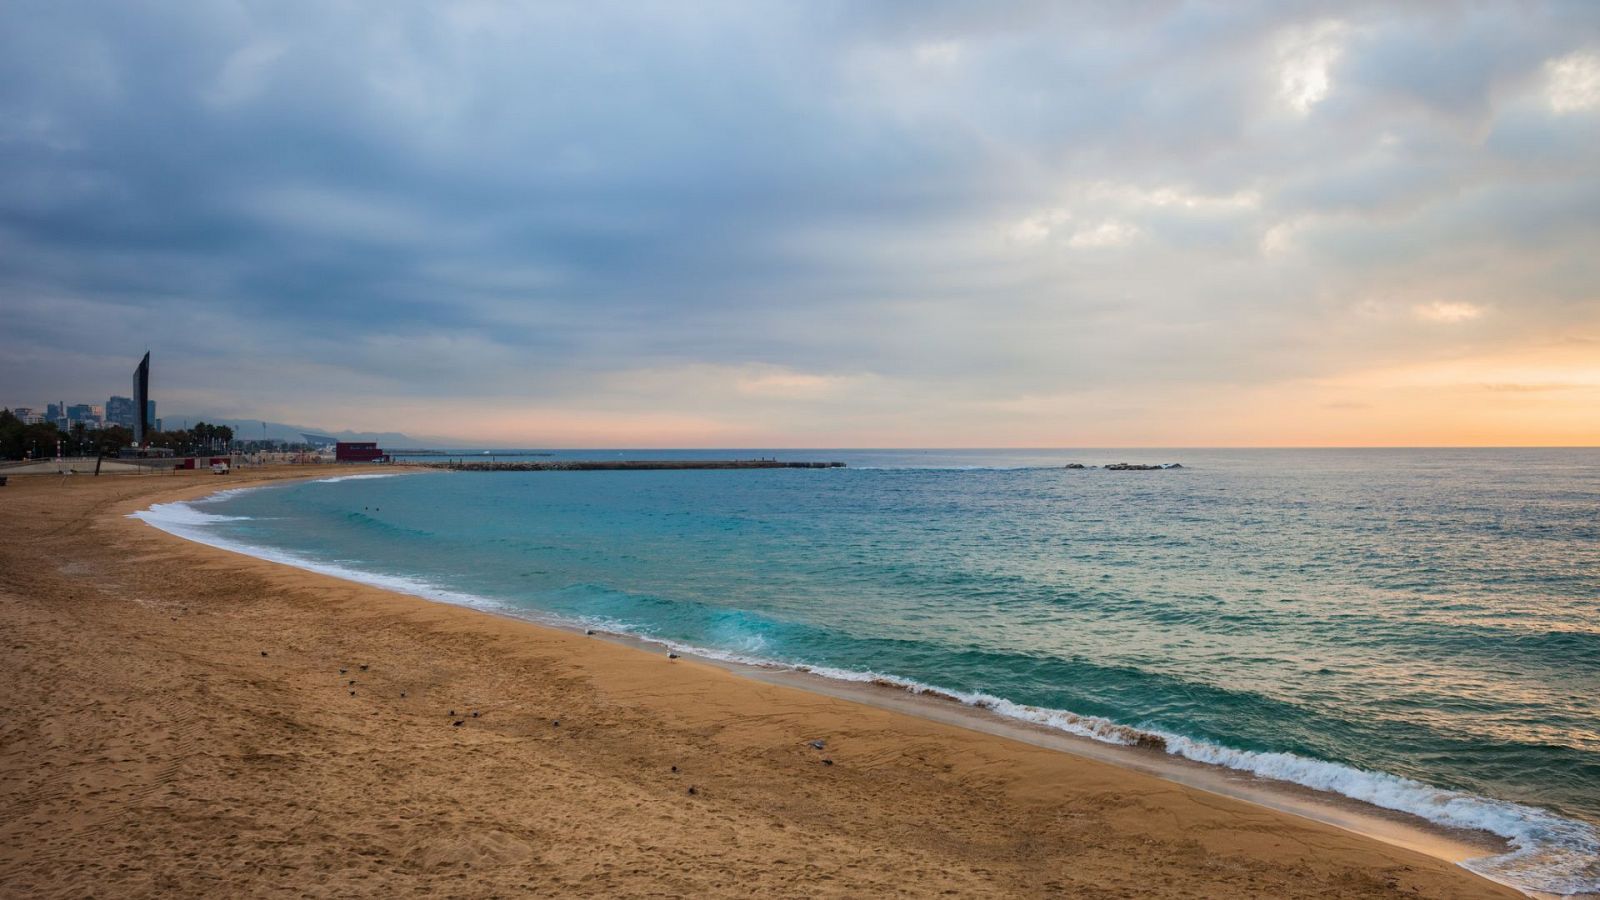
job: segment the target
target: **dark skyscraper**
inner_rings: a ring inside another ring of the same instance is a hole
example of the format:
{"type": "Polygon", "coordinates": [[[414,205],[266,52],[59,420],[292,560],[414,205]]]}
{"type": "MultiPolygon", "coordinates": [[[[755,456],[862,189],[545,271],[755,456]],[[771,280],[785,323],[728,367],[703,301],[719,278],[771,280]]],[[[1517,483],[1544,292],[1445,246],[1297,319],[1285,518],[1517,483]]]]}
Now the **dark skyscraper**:
{"type": "Polygon", "coordinates": [[[134,408],[133,431],[133,441],[136,446],[142,446],[146,439],[146,433],[150,423],[149,410],[151,405],[149,401],[149,372],[150,356],[147,351],[133,376],[133,402],[134,408]]]}

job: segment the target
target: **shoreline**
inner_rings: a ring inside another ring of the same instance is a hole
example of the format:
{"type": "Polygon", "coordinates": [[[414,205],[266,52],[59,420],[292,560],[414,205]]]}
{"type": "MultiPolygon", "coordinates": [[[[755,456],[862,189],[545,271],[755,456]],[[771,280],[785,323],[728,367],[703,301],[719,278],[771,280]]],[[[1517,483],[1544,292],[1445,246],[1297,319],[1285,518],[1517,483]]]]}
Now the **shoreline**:
{"type": "MultiPolygon", "coordinates": [[[[656,656],[669,651],[744,677],[803,690],[1093,759],[1215,794],[1276,810],[1438,858],[1534,898],[1590,897],[1594,894],[1560,895],[1526,888],[1466,866],[1467,862],[1513,852],[1511,840],[1484,829],[1440,824],[1411,812],[1213,762],[1198,761],[1160,748],[1134,743],[1119,744],[1005,714],[967,702],[940,686],[897,684],[883,676],[860,680],[819,673],[810,667],[777,661],[749,659],[625,631],[615,631],[518,609],[434,585],[407,590],[407,579],[310,561],[288,555],[274,556],[269,548],[210,540],[148,521],[151,526],[185,540],[304,571],[571,634],[583,634],[656,656]]],[[[440,467],[423,465],[410,472],[382,472],[304,479],[315,482],[421,474],[440,467]]],[[[228,490],[175,502],[203,502],[228,490]]],[[[1138,733],[1138,729],[1107,722],[1106,727],[1138,733]]]]}
{"type": "MultiPolygon", "coordinates": [[[[1029,759],[1023,769],[1050,768],[1052,779],[1062,778],[1064,770],[1110,765],[1112,772],[1095,771],[1097,777],[1143,784],[1160,777],[1161,793],[1179,792],[1187,805],[1203,796],[1237,805],[1250,804],[1249,818],[1268,817],[1280,828],[1349,834],[1368,854],[1409,856],[1413,872],[1423,850],[1436,860],[1457,860],[1493,849],[1494,845],[1407,826],[1410,816],[1364,815],[1354,800],[1344,804],[1297,803],[1289,791],[1260,792],[1258,778],[1172,758],[1156,751],[1121,748],[1009,720],[969,707],[869,685],[852,685],[802,673],[687,657],[674,663],[674,675],[697,671],[696,680],[720,672],[706,699],[733,703],[732,695],[759,694],[776,707],[810,708],[844,701],[849,707],[828,706],[829,714],[854,719],[886,715],[894,738],[877,752],[895,754],[895,745],[926,740],[929,728],[941,732],[933,741],[981,747],[983,753],[1029,759]],[[1029,757],[1027,747],[1040,748],[1054,760],[1029,757]]],[[[473,615],[484,610],[439,602],[309,572],[242,553],[201,544],[124,517],[153,503],[192,500],[234,487],[257,486],[276,480],[338,477],[338,472],[241,472],[226,484],[165,481],[101,508],[93,527],[115,531],[132,544],[153,546],[148,537],[158,536],[167,556],[192,559],[202,568],[245,569],[271,583],[290,583],[322,592],[337,584],[345,603],[368,604],[411,618],[447,623],[451,631],[494,633],[498,638],[557,645],[560,653],[582,658],[562,660],[598,684],[611,678],[610,670],[655,669],[665,663],[660,652],[640,652],[649,645],[642,639],[609,635],[599,641],[522,617],[473,615]]],[[[1431,874],[1453,885],[1441,897],[1474,887],[1487,896],[1504,889],[1464,869],[1448,866],[1431,874]]],[[[340,612],[332,607],[317,611],[324,619],[340,612]]],[[[986,773],[986,778],[1006,782],[1006,774],[986,773]]],[[[690,719],[700,716],[678,709],[690,719]]],[[[727,727],[742,727],[736,718],[727,727]]]]}
{"type": "MultiPolygon", "coordinates": [[[[1445,861],[1485,879],[1541,900],[1596,895],[1561,895],[1529,890],[1464,867],[1471,860],[1510,852],[1510,841],[1483,829],[1458,828],[1431,822],[1413,813],[1388,809],[1346,796],[1211,763],[1198,762],[1153,747],[1114,744],[970,705],[936,687],[920,693],[904,686],[880,681],[849,681],[780,662],[758,662],[712,655],[702,649],[626,632],[588,629],[577,623],[503,607],[453,601],[377,581],[374,573],[309,564],[305,561],[258,555],[264,548],[212,542],[144,522],[176,538],[242,556],[401,595],[569,634],[595,638],[657,657],[670,650],[682,657],[719,668],[740,677],[797,689],[1082,757],[1330,826],[1445,861]]],[[[423,474],[441,467],[422,465],[405,470],[287,479],[313,482],[423,474]]],[[[229,492],[227,488],[168,502],[195,503],[229,492]]]]}

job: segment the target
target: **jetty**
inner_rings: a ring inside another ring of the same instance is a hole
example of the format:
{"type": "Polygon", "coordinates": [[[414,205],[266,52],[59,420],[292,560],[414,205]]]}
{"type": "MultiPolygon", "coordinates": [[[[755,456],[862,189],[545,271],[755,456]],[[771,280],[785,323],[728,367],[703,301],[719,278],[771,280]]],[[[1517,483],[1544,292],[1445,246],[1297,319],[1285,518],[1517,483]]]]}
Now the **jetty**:
{"type": "Polygon", "coordinates": [[[773,459],[731,460],[530,460],[504,461],[464,459],[410,463],[414,465],[460,471],[522,471],[707,470],[783,469],[820,469],[845,468],[844,462],[784,461],[773,459]]]}

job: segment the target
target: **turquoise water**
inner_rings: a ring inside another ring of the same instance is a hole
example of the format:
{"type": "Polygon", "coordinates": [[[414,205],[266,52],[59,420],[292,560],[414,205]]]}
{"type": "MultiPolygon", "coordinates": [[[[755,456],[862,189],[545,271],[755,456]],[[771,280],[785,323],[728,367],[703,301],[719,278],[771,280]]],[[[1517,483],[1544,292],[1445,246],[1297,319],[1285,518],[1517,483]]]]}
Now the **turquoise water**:
{"type": "Polygon", "coordinates": [[[800,664],[835,678],[885,674],[913,688],[935,687],[976,705],[1105,740],[1159,739],[1170,752],[1344,794],[1447,824],[1488,829],[1511,839],[1516,852],[1471,866],[1519,886],[1566,893],[1600,886],[1600,450],[1330,451],[719,451],[716,455],[846,460],[847,470],[517,473],[442,473],[304,483],[231,493],[213,501],[154,508],[146,519],[180,534],[435,597],[625,631],[734,658],[800,664]],[[1063,462],[1180,461],[1186,468],[1151,473],[1061,469],[1063,462]]]}

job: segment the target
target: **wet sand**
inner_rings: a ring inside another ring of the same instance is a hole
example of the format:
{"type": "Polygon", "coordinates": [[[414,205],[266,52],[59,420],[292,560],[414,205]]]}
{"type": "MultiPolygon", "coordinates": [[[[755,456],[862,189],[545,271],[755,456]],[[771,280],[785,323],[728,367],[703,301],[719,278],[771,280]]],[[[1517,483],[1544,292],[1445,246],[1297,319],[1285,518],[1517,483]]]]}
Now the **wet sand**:
{"type": "Polygon", "coordinates": [[[149,503],[196,496],[259,479],[308,475],[304,467],[230,475],[13,478],[0,497],[0,896],[504,896],[516,894],[714,896],[1519,897],[1434,856],[1088,756],[931,717],[736,673],[724,667],[387,592],[190,543],[124,517],[149,503]]]}

